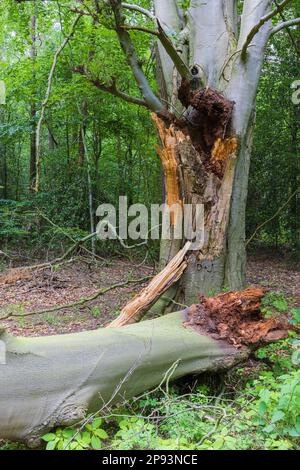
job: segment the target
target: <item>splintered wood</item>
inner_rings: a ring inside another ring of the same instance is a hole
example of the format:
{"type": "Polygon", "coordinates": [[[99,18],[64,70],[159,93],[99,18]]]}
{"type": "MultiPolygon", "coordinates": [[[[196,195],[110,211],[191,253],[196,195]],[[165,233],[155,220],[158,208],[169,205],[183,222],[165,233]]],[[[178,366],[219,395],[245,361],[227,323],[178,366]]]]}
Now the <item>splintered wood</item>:
{"type": "MultiPolygon", "coordinates": [[[[156,146],[157,152],[161,160],[165,176],[166,194],[166,201],[169,207],[177,204],[181,206],[182,204],[178,179],[178,164],[176,152],[177,138],[175,129],[171,125],[168,129],[165,124],[156,114],[152,113],[151,117],[158,131],[162,145],[162,149],[160,146],[156,146]]],[[[171,226],[176,223],[176,213],[171,212],[170,217],[171,226]]]]}
{"type": "Polygon", "coordinates": [[[171,286],[180,278],[187,266],[187,262],[185,256],[189,249],[191,243],[187,242],[185,245],[160,273],[154,277],[147,287],[146,287],[123,308],[118,318],[109,324],[108,327],[118,327],[138,321],[145,311],[147,311],[156,300],[171,286]]]}
{"type": "Polygon", "coordinates": [[[191,326],[200,332],[208,334],[213,338],[219,340],[225,340],[230,343],[239,348],[243,346],[256,346],[281,339],[288,336],[288,329],[292,329],[286,318],[280,317],[264,318],[261,311],[261,301],[266,292],[263,288],[249,288],[244,290],[222,294],[209,298],[201,297],[200,304],[191,306],[186,312],[187,321],[185,322],[185,326],[191,326]]]}

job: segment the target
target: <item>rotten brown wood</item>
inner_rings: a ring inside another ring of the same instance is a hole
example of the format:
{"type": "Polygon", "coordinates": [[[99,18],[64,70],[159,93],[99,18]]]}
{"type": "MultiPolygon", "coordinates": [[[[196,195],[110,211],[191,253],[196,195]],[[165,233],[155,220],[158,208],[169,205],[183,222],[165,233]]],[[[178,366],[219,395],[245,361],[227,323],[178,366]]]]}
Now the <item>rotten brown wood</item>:
{"type": "Polygon", "coordinates": [[[200,303],[192,306],[185,310],[186,319],[185,326],[191,326],[200,332],[205,333],[218,340],[225,340],[239,348],[243,346],[254,347],[287,337],[288,331],[292,327],[284,316],[264,318],[261,308],[261,302],[267,290],[260,288],[249,288],[241,291],[234,291],[207,298],[203,297],[200,298],[200,303]]]}

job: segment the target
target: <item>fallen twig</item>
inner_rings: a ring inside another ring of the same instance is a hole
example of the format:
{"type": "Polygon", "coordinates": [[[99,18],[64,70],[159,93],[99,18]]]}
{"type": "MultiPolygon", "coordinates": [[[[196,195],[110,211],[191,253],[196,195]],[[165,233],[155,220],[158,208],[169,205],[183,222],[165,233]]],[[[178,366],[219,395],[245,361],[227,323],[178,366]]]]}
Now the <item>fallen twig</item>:
{"type": "Polygon", "coordinates": [[[135,284],[142,283],[148,280],[152,276],[145,276],[144,278],[132,280],[128,280],[124,282],[115,284],[106,288],[100,290],[91,296],[84,298],[80,299],[77,301],[71,303],[53,307],[38,311],[19,313],[14,312],[10,312],[0,318],[0,321],[8,319],[12,317],[24,317],[36,315],[41,315],[41,314],[53,312],[75,307],[92,301],[112,290],[117,288],[121,288],[126,286],[130,284],[135,284]]]}

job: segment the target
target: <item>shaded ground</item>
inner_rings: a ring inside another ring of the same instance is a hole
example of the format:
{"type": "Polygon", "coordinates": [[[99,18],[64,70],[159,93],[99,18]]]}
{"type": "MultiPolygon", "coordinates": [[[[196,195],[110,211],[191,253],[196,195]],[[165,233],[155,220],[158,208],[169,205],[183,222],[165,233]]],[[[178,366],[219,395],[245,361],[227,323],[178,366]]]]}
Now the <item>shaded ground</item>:
{"type": "MultiPolygon", "coordinates": [[[[70,303],[92,295],[104,288],[131,279],[139,279],[153,274],[153,267],[133,265],[128,261],[114,259],[113,262],[94,265],[90,265],[83,262],[76,262],[71,265],[66,265],[56,270],[47,269],[42,271],[26,272],[3,272],[0,276],[0,316],[12,311],[20,316],[1,321],[0,325],[16,335],[20,334],[30,336],[65,333],[93,329],[97,328],[106,324],[117,316],[120,310],[146,283],[141,283],[111,290],[90,303],[54,312],[22,318],[23,312],[44,310],[51,307],[70,303]]],[[[251,258],[248,263],[247,284],[253,286],[261,285],[272,290],[284,292],[288,297],[293,297],[292,303],[300,304],[300,273],[299,266],[295,265],[291,266],[287,263],[280,260],[256,259],[251,258]]]]}
{"type": "Polygon", "coordinates": [[[93,329],[97,328],[106,324],[116,317],[121,309],[145,284],[141,282],[127,286],[114,289],[99,297],[95,300],[82,305],[54,312],[22,318],[23,312],[44,310],[48,308],[70,303],[93,295],[104,288],[133,279],[140,279],[153,274],[153,268],[148,266],[135,266],[128,261],[120,260],[115,260],[110,264],[89,265],[83,262],[76,262],[71,265],[67,265],[56,270],[47,269],[42,271],[27,272],[13,271],[13,275],[8,272],[0,274],[0,317],[12,311],[16,314],[20,313],[20,317],[15,317],[11,319],[1,321],[0,325],[6,328],[15,335],[19,334],[31,336],[65,333],[93,329]]]}

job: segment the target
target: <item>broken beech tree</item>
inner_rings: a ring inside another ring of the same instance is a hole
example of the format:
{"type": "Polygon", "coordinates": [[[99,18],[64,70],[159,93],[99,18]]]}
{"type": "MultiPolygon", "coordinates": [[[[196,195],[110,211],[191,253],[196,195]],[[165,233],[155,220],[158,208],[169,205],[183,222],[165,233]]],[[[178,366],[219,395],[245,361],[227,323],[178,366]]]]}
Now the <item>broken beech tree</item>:
{"type": "Polygon", "coordinates": [[[107,413],[110,407],[161,383],[171,367],[172,372],[168,379],[173,379],[189,374],[198,374],[202,372],[226,370],[249,356],[250,350],[260,345],[286,336],[287,324],[279,319],[262,319],[260,311],[260,301],[264,293],[261,289],[249,289],[244,291],[222,294],[214,298],[202,299],[200,304],[162,317],[119,328],[104,329],[67,335],[25,338],[14,337],[0,330],[1,345],[6,344],[6,364],[0,364],[0,438],[26,442],[31,448],[40,445],[40,437],[53,427],[72,425],[83,419],[88,412],[99,411],[100,415],[107,413]]]}
{"type": "MultiPolygon", "coordinates": [[[[272,35],[297,23],[299,19],[283,22],[273,27],[272,18],[276,18],[288,4],[290,0],[283,0],[273,8],[270,0],[243,0],[240,5],[242,12],[238,15],[238,2],[234,0],[192,0],[184,11],[177,0],[153,0],[150,10],[135,4],[124,3],[120,0],[106,0],[105,5],[106,14],[111,16],[110,26],[114,29],[125,58],[141,96],[130,95],[119,88],[116,77],[108,77],[103,81],[85,65],[76,65],[74,70],[83,75],[99,89],[127,102],[148,108],[158,131],[161,144],[158,150],[165,176],[166,200],[168,204],[204,204],[205,232],[204,243],[201,249],[191,251],[185,258],[186,267],[182,271],[182,278],[166,296],[171,299],[175,298],[187,305],[195,303],[199,292],[205,295],[212,291],[219,291],[225,286],[231,289],[244,288],[245,274],[245,212],[256,95],[267,44],[272,35]],[[132,30],[139,34],[151,34],[153,40],[157,42],[157,84],[160,91],[159,96],[154,92],[145,73],[132,36],[132,30]]],[[[175,238],[177,218],[171,217],[171,238],[161,240],[160,265],[164,268],[181,249],[186,240],[175,238]]],[[[90,5],[89,11],[75,10],[86,16],[92,16],[94,24],[100,23],[104,27],[102,19],[96,7],[90,5]]],[[[189,225],[196,226],[194,214],[189,225]]],[[[162,313],[166,305],[163,301],[160,308],[162,313]]]]}
{"type": "MultiPolygon", "coordinates": [[[[106,0],[105,15],[110,15],[109,27],[114,29],[141,96],[131,96],[119,89],[115,77],[103,81],[91,75],[85,65],[76,67],[76,71],[86,76],[98,88],[130,103],[150,108],[161,139],[160,155],[165,174],[166,200],[205,205],[205,238],[202,250],[181,252],[184,240],[165,240],[161,247],[161,261],[167,268],[125,309],[125,322],[138,317],[182,274],[181,290],[184,303],[190,305],[197,302],[197,294],[220,289],[225,285],[232,289],[239,289],[243,286],[245,269],[245,209],[256,93],[267,43],[271,35],[296,22],[287,21],[272,27],[272,20],[290,1],[283,0],[273,9],[270,0],[245,0],[241,2],[242,14],[238,16],[236,0],[192,0],[187,11],[181,10],[176,0],[153,0],[155,14],[141,7],[116,0],[106,0]],[[130,30],[138,30],[140,34],[151,34],[157,39],[160,98],[152,90],[130,34],[130,30]],[[141,27],[137,26],[137,16],[141,17],[141,27]],[[127,11],[134,11],[133,22],[127,11]],[[148,21],[153,22],[150,30],[148,21]]],[[[124,396],[129,397],[158,384],[172,365],[178,364],[172,377],[212,370],[226,369],[249,354],[249,344],[253,347],[257,337],[260,341],[281,337],[285,328],[263,321],[256,310],[253,318],[243,319],[243,312],[238,309],[239,300],[230,296],[225,298],[231,314],[238,313],[247,328],[249,320],[258,322],[252,338],[241,339],[244,329],[232,324],[227,314],[225,321],[217,322],[215,309],[218,302],[205,301],[191,311],[173,313],[161,318],[119,328],[110,328],[76,334],[39,338],[14,338],[2,332],[1,339],[7,350],[7,365],[0,365],[0,438],[25,440],[31,447],[39,444],[41,435],[54,426],[71,424],[83,418],[87,411],[99,410],[103,402],[112,404],[124,396]],[[259,325],[265,326],[264,334],[259,334],[259,325]],[[203,309],[211,313],[203,320],[203,309]]],[[[80,14],[92,16],[94,25],[103,20],[92,3],[80,14]]],[[[173,216],[172,222],[175,229],[176,220],[173,216]]],[[[99,34],[103,25],[94,32],[99,34]]]]}
{"type": "MultiPolygon", "coordinates": [[[[205,295],[212,291],[219,291],[225,286],[231,289],[240,289],[244,287],[245,275],[245,213],[252,135],[255,113],[256,94],[267,44],[271,36],[285,28],[297,23],[299,19],[280,23],[273,27],[272,18],[276,18],[288,4],[290,0],[283,0],[273,8],[270,0],[243,0],[240,6],[242,10],[238,16],[238,2],[234,0],[192,0],[186,10],[181,9],[177,0],[154,0],[151,11],[133,4],[124,3],[120,0],[106,0],[106,14],[111,14],[111,23],[141,96],[128,95],[118,88],[117,78],[113,77],[101,81],[86,65],[78,65],[74,70],[83,75],[98,88],[130,103],[146,107],[150,110],[159,135],[161,144],[158,149],[165,177],[166,200],[168,204],[204,204],[205,238],[201,249],[191,251],[185,258],[186,268],[182,270],[182,279],[167,296],[188,305],[195,303],[199,292],[205,295]],[[150,83],[144,72],[131,32],[137,30],[136,34],[150,34],[157,43],[157,82],[160,92],[159,97],[152,89],[150,83]]],[[[180,251],[186,240],[176,239],[176,220],[174,216],[171,220],[171,236],[169,240],[161,240],[160,262],[162,269],[180,251]]],[[[92,16],[95,24],[102,21],[95,7],[92,6],[81,14],[92,16]]],[[[193,215],[190,226],[196,225],[193,215]]]]}

